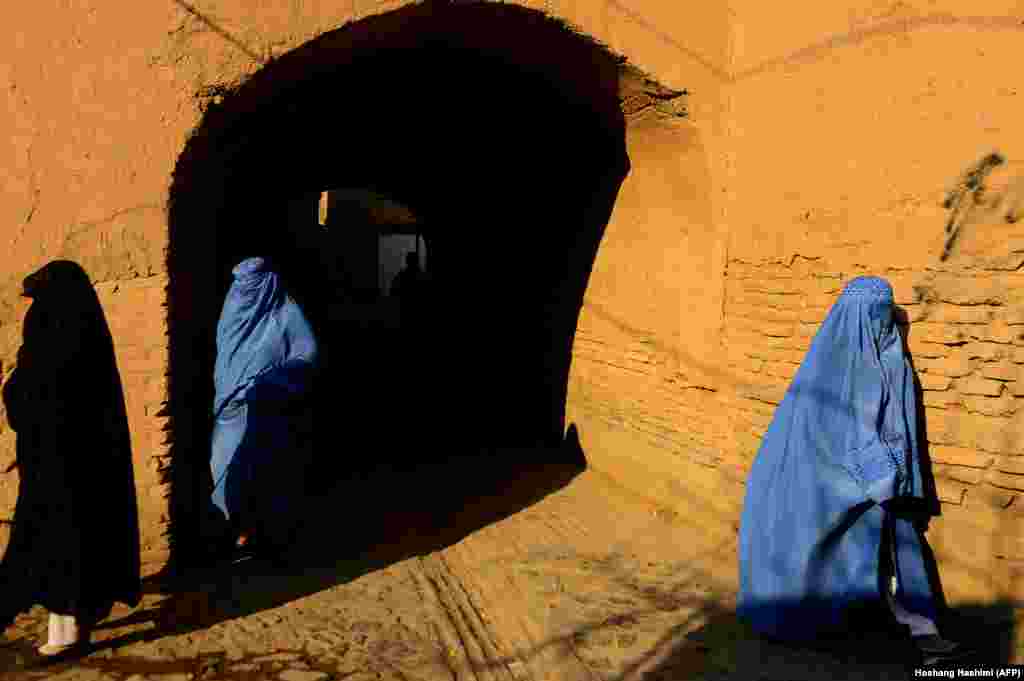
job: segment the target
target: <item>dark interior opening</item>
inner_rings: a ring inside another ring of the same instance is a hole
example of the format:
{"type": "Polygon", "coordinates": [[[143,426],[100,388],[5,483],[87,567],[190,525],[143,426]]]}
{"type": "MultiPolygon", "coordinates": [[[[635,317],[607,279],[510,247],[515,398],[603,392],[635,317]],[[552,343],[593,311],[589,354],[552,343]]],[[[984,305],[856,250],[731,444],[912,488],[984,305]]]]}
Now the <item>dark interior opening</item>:
{"type": "Polygon", "coordinates": [[[622,61],[536,12],[508,5],[437,5],[426,3],[355,23],[316,40],[266,66],[237,90],[216,93],[176,166],[170,200],[169,301],[172,468],[172,563],[186,564],[198,549],[200,510],[209,488],[208,452],[215,326],[233,265],[249,255],[271,256],[314,323],[326,351],[315,411],[315,481],[341,518],[358,518],[371,543],[389,542],[388,530],[371,520],[400,509],[445,523],[439,513],[499,495],[524,466],[573,458],[564,444],[566,394],[573,335],[594,258],[628,165],[619,96],[622,61]],[[288,227],[298,212],[314,220],[318,193],[329,187],[362,187],[393,198],[418,215],[430,252],[431,296],[396,327],[371,316],[357,322],[331,311],[338,289],[316,255],[322,243],[297,237],[288,227]]]}

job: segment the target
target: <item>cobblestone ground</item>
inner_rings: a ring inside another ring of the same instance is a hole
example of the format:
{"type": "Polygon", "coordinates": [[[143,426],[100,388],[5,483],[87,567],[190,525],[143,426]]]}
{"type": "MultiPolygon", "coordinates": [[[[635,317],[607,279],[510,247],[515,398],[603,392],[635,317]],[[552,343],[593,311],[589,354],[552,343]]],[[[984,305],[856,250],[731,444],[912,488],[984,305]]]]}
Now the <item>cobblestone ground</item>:
{"type": "MultiPolygon", "coordinates": [[[[463,537],[434,537],[448,548],[402,558],[386,548],[316,568],[277,568],[252,564],[207,577],[189,591],[174,596],[148,592],[139,608],[116,610],[94,636],[94,649],[87,655],[43,665],[30,651],[45,639],[45,613],[38,609],[19,618],[0,650],[0,672],[11,681],[34,679],[116,681],[256,680],[305,681],[349,680],[456,681],[610,680],[799,681],[815,679],[904,679],[907,671],[897,660],[901,649],[884,641],[849,647],[849,652],[830,654],[789,649],[753,637],[738,624],[732,610],[735,540],[716,537],[621,490],[600,474],[589,470],[538,502],[495,522],[467,517],[453,519],[453,526],[480,528],[463,537]]],[[[430,533],[410,525],[409,536],[430,533]]]]}

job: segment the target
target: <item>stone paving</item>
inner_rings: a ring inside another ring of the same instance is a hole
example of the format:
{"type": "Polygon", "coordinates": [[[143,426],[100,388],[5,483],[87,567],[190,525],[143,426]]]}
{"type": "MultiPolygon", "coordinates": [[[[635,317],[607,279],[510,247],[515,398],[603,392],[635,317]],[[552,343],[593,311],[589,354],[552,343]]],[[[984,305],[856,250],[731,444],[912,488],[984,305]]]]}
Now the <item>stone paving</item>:
{"type": "MultiPolygon", "coordinates": [[[[45,638],[45,613],[39,608],[19,618],[0,650],[0,674],[11,681],[36,679],[118,681],[276,680],[281,681],[484,681],[603,680],[799,681],[815,679],[885,680],[907,678],[897,649],[875,641],[840,654],[795,650],[763,641],[744,630],[733,615],[735,541],[729,537],[716,537],[620,489],[599,473],[588,470],[541,500],[495,522],[466,517],[451,518],[457,536],[427,538],[444,548],[405,556],[386,547],[317,567],[274,568],[254,562],[202,578],[192,588],[172,596],[151,587],[137,610],[117,609],[95,634],[93,651],[84,656],[42,665],[30,652],[45,638]]],[[[426,528],[409,527],[409,535],[428,535],[426,528]]]]}

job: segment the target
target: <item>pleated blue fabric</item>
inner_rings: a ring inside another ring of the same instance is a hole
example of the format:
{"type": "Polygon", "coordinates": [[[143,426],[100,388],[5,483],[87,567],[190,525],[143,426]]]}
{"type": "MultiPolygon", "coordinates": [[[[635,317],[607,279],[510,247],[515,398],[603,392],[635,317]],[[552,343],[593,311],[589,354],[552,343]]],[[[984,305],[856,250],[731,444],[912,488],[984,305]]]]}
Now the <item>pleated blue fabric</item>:
{"type": "Polygon", "coordinates": [[[737,612],[754,628],[780,639],[805,640],[843,629],[854,606],[881,603],[880,562],[884,528],[894,538],[899,601],[911,612],[935,619],[935,603],[924,560],[921,538],[910,521],[887,512],[880,504],[898,496],[923,498],[917,431],[917,411],[914,379],[898,326],[894,323],[892,286],[884,279],[860,276],[849,282],[826,316],[768,428],[747,480],[739,541],[740,589],[737,612]]]}
{"type": "Polygon", "coordinates": [[[315,375],[318,346],[313,330],[299,306],[284,289],[279,276],[263,258],[248,258],[233,268],[234,281],[225,299],[217,329],[217,357],[215,367],[214,427],[211,446],[211,468],[214,484],[212,501],[229,520],[241,513],[252,522],[288,513],[295,498],[300,463],[293,455],[295,435],[294,412],[288,406],[309,393],[315,375]]]}

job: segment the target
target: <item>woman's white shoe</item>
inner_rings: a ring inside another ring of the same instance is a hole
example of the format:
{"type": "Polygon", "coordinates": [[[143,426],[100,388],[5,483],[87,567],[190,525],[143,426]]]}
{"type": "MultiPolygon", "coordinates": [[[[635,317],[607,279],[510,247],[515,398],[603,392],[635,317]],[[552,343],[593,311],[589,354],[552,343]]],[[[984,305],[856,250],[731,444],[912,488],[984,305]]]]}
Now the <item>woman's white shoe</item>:
{"type": "Polygon", "coordinates": [[[48,628],[48,642],[39,648],[38,652],[44,656],[55,656],[79,646],[83,643],[80,639],[80,632],[76,618],[72,615],[61,615],[52,612],[49,617],[48,628]]]}

